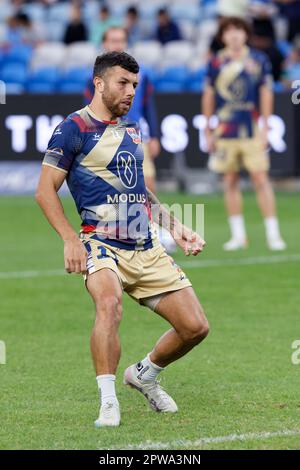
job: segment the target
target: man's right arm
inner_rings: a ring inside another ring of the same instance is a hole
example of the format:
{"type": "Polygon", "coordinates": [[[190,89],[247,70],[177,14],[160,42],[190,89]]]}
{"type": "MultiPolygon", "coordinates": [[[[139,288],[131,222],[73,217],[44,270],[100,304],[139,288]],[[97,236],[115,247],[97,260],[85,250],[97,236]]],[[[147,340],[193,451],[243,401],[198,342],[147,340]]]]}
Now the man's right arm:
{"type": "Polygon", "coordinates": [[[66,271],[70,273],[86,273],[86,263],[87,253],[82,243],[79,239],[77,234],[65,215],[63,207],[57,193],[66,178],[66,172],[57,169],[47,165],[42,165],[40,178],[36,192],[36,198],[37,202],[43,211],[49,222],[63,240],[64,244],[64,258],[66,271]]]}
{"type": "Polygon", "coordinates": [[[214,139],[212,130],[210,127],[210,117],[214,114],[215,108],[215,93],[213,87],[210,85],[206,85],[202,97],[202,113],[206,118],[205,137],[206,137],[208,152],[212,153],[215,149],[214,139]]]}

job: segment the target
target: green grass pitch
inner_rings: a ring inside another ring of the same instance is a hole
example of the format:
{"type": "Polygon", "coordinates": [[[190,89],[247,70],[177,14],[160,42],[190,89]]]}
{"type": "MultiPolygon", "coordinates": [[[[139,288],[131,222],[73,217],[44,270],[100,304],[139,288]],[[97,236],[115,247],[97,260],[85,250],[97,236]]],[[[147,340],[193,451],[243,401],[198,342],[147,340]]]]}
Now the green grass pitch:
{"type": "MultiPolygon", "coordinates": [[[[221,246],[229,237],[228,229],[220,195],[200,197],[175,194],[161,194],[161,200],[170,203],[205,202],[205,236],[207,243],[206,252],[196,258],[186,258],[179,252],[175,259],[190,266],[185,270],[190,278],[210,321],[211,333],[204,343],[166,370],[162,383],[178,403],[179,412],[173,416],[153,413],[142,396],[122,385],[122,373],[126,366],[144,357],[168,326],[162,319],[124,296],[124,315],[121,326],[122,356],[117,376],[117,386],[122,415],[122,425],[116,429],[95,429],[92,424],[98,413],[98,394],[89,349],[89,337],[94,317],[92,302],[85,290],[81,276],[45,275],[45,271],[63,268],[62,243],[43,217],[32,197],[0,197],[1,222],[0,242],[0,340],[6,341],[7,363],[0,366],[0,449],[122,449],[148,442],[148,446],[167,446],[171,449],[275,449],[300,449],[300,424],[300,367],[291,363],[292,341],[300,339],[299,314],[300,268],[296,258],[281,258],[300,254],[299,237],[300,230],[299,194],[278,194],[278,208],[284,237],[289,245],[285,254],[271,254],[265,246],[263,225],[252,194],[245,194],[245,212],[250,245],[247,250],[233,254],[223,253],[221,246]],[[254,258],[254,264],[234,264],[230,259],[254,258]],[[24,271],[43,271],[39,277],[21,277],[24,271]],[[220,442],[196,442],[202,438],[221,437],[220,442]],[[217,265],[203,267],[198,265],[215,259],[217,265]],[[244,440],[225,438],[233,434],[244,435],[244,440]],[[267,257],[267,262],[256,264],[255,258],[267,257]],[[259,434],[264,432],[279,433],[267,438],[259,434]],[[281,262],[269,262],[276,255],[281,262]],[[280,435],[285,431],[293,431],[290,435],[280,435]]],[[[68,198],[63,200],[67,213],[76,227],[80,226],[72,201],[68,198]]]]}

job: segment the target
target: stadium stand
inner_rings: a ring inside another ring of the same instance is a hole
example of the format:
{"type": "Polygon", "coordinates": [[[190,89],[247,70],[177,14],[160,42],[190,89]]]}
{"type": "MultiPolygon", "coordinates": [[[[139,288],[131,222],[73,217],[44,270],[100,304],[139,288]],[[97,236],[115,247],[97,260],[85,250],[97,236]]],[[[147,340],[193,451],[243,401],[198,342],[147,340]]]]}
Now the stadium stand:
{"type": "MultiPolygon", "coordinates": [[[[63,1],[41,2],[37,1],[12,3],[6,0],[2,0],[0,11],[0,76],[7,84],[7,93],[19,93],[24,91],[29,93],[82,92],[86,78],[90,75],[95,56],[100,52],[100,48],[88,41],[75,43],[66,46],[63,42],[64,33],[70,20],[71,2],[63,1]]],[[[105,4],[109,9],[112,20],[117,24],[123,25],[127,9],[131,6],[135,6],[139,13],[140,29],[144,31],[146,39],[136,42],[129,50],[148,69],[156,89],[163,92],[201,91],[209,47],[218,27],[217,13],[224,10],[224,2],[213,0],[171,0],[168,4],[169,15],[177,24],[181,32],[182,40],[169,42],[163,45],[155,39],[154,31],[157,24],[157,11],[166,5],[162,0],[153,0],[149,2],[140,2],[136,0],[125,0],[100,2],[89,0],[81,3],[82,20],[89,32],[99,16],[99,8],[105,4]]],[[[276,35],[276,45],[284,58],[288,60],[293,48],[292,43],[287,40],[289,19],[284,17],[285,12],[277,2],[273,2],[276,13],[271,17],[276,35]]],[[[267,3],[248,0],[241,0],[241,11],[255,3],[267,3]]],[[[284,88],[286,81],[281,79],[274,85],[277,91],[284,88]]],[[[287,74],[291,69],[290,62],[286,60],[287,74]]],[[[299,70],[300,64],[295,63],[292,70],[299,70]]]]}

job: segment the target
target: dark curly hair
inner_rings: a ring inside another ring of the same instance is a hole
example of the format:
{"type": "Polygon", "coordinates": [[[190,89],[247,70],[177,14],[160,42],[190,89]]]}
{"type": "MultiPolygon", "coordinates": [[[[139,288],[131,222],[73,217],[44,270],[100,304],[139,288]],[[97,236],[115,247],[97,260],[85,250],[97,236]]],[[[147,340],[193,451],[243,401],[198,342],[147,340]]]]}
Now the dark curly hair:
{"type": "Polygon", "coordinates": [[[125,52],[109,52],[101,55],[96,58],[93,71],[93,77],[102,77],[108,69],[115,66],[119,66],[126,70],[135,74],[139,73],[139,66],[136,60],[130,55],[125,52]]]}
{"type": "Polygon", "coordinates": [[[247,36],[247,41],[248,41],[250,37],[252,32],[251,27],[248,22],[241,18],[237,17],[225,17],[221,19],[218,32],[217,35],[218,40],[222,43],[223,43],[222,38],[226,30],[232,26],[238,29],[240,29],[244,30],[247,36]]]}

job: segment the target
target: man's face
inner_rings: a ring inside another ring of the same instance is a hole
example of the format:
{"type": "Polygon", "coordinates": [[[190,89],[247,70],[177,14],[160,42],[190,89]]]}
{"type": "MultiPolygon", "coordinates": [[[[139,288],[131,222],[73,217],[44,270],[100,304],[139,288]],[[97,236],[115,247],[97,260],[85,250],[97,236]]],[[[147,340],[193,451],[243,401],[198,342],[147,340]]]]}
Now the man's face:
{"type": "Polygon", "coordinates": [[[160,14],[159,13],[158,19],[159,25],[163,27],[167,25],[169,21],[169,16],[164,13],[160,14]]]}
{"type": "Polygon", "coordinates": [[[243,28],[236,28],[236,27],[232,25],[227,28],[224,32],[222,36],[222,40],[226,47],[227,47],[231,49],[238,49],[242,47],[246,44],[247,40],[247,35],[243,28]]]}
{"type": "Polygon", "coordinates": [[[110,29],[106,34],[106,38],[103,44],[105,51],[110,52],[116,51],[117,52],[122,52],[127,49],[127,39],[125,31],[121,29],[110,29]]]}
{"type": "Polygon", "coordinates": [[[127,114],[132,104],[135,93],[135,89],[138,83],[138,78],[137,74],[132,73],[119,66],[115,66],[107,70],[102,79],[102,100],[106,107],[111,113],[112,116],[119,117],[127,114]]]}

